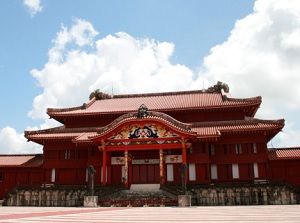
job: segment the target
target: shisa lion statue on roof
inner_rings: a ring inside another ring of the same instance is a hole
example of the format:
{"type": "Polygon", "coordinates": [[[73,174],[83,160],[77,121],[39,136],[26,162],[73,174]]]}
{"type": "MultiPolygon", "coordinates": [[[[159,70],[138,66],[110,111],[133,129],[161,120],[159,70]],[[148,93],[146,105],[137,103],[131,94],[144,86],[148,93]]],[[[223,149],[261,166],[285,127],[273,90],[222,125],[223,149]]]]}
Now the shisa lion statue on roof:
{"type": "Polygon", "coordinates": [[[148,113],[148,109],[146,105],[142,104],[138,109],[137,118],[144,118],[148,116],[149,114],[148,113]]]}
{"type": "Polygon", "coordinates": [[[96,90],[90,94],[89,98],[91,101],[94,97],[97,101],[98,100],[111,99],[112,97],[110,95],[100,91],[98,88],[97,90],[96,90]]]}
{"type": "Polygon", "coordinates": [[[229,93],[229,86],[227,84],[220,81],[218,81],[216,85],[213,86],[208,88],[206,91],[208,93],[217,93],[221,92],[222,88],[223,89],[225,93],[229,93]]]}

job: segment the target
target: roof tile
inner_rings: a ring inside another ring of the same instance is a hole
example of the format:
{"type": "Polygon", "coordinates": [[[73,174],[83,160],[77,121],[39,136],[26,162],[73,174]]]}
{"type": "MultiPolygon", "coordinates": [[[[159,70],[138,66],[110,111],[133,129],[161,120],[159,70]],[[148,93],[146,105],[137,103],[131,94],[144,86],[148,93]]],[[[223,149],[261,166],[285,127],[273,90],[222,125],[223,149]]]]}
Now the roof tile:
{"type": "MultiPolygon", "coordinates": [[[[196,133],[198,137],[219,137],[222,133],[236,131],[236,130],[243,131],[271,130],[276,129],[279,131],[284,125],[284,120],[263,120],[252,118],[246,118],[246,120],[224,121],[206,122],[192,123],[192,128],[188,131],[196,133]]],[[[78,128],[74,129],[62,128],[57,128],[57,130],[53,130],[49,131],[45,130],[33,131],[26,135],[27,138],[34,141],[36,140],[51,139],[69,139],[75,142],[88,142],[90,138],[98,135],[98,131],[97,128],[78,128]]],[[[123,122],[127,120],[123,120],[123,122]]],[[[172,125],[170,122],[170,126],[172,125]]]]}
{"type": "Polygon", "coordinates": [[[296,147],[298,148],[285,148],[269,149],[268,154],[270,160],[277,160],[294,159],[300,159],[300,148],[296,147]]]}
{"type": "Polygon", "coordinates": [[[246,99],[239,99],[229,98],[225,101],[223,101],[221,93],[204,93],[200,91],[190,91],[186,92],[159,93],[153,94],[129,95],[125,96],[119,95],[111,99],[101,100],[91,100],[86,109],[81,109],[81,107],[68,108],[64,109],[57,109],[49,108],[47,112],[51,116],[69,116],[81,114],[98,114],[121,113],[126,113],[135,111],[139,108],[141,104],[145,104],[149,110],[156,111],[174,110],[216,108],[223,107],[246,106],[261,103],[261,97],[250,98],[246,99]]]}
{"type": "Polygon", "coordinates": [[[41,154],[37,154],[33,155],[0,155],[0,167],[37,167],[42,165],[43,163],[43,159],[41,154]]]}

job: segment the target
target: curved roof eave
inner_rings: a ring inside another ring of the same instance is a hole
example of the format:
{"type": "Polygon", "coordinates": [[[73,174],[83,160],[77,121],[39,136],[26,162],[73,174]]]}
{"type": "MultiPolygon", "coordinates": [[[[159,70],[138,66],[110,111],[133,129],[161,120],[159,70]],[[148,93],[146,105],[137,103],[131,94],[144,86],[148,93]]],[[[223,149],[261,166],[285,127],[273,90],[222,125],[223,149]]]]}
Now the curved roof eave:
{"type": "Polygon", "coordinates": [[[161,123],[162,125],[166,126],[176,132],[183,135],[188,135],[192,137],[196,137],[196,132],[191,131],[191,124],[183,123],[166,114],[160,112],[150,111],[149,112],[149,116],[148,116],[144,118],[139,118],[138,119],[136,111],[135,113],[129,113],[121,116],[111,123],[105,127],[99,128],[97,132],[98,134],[94,136],[88,137],[90,140],[94,140],[102,138],[104,138],[113,132],[114,132],[121,128],[125,125],[130,123],[153,122],[161,123]]]}
{"type": "Polygon", "coordinates": [[[239,109],[247,107],[253,107],[250,116],[254,116],[262,101],[261,96],[243,99],[227,97],[224,101],[221,94],[211,94],[198,91],[190,91],[186,92],[160,93],[152,94],[130,95],[126,97],[120,97],[116,96],[112,99],[98,100],[93,99],[84,106],[58,109],[52,108],[48,108],[47,113],[50,117],[56,119],[61,122],[63,122],[63,117],[106,115],[123,114],[135,111],[141,103],[147,104],[151,104],[153,108],[149,107],[152,111],[173,111],[194,110],[230,109],[235,108],[239,109]],[[117,110],[114,104],[118,102],[117,110]],[[169,104],[164,102],[169,101],[169,104]],[[123,107],[119,104],[125,105],[123,107]]]}
{"type": "Polygon", "coordinates": [[[193,123],[192,129],[197,132],[197,138],[201,137],[205,137],[209,135],[219,137],[223,134],[239,133],[254,132],[263,132],[267,133],[267,137],[268,141],[277,134],[281,131],[284,126],[284,119],[272,120],[262,120],[250,117],[248,117],[244,120],[224,121],[203,122],[193,123]]]}

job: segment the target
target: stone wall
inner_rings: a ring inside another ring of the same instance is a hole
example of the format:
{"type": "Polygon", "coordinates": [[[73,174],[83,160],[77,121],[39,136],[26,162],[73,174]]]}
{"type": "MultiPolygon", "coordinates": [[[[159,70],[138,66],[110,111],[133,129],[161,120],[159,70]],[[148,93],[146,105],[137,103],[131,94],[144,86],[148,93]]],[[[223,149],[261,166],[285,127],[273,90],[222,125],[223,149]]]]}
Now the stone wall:
{"type": "Polygon", "coordinates": [[[9,194],[5,201],[5,205],[10,206],[52,206],[56,207],[57,206],[74,207],[79,206],[83,206],[84,197],[87,193],[87,191],[77,190],[18,190],[20,191],[15,191],[9,194]]]}
{"type": "MultiPolygon", "coordinates": [[[[297,204],[299,199],[297,193],[291,187],[285,186],[264,185],[256,184],[258,185],[240,186],[221,186],[207,185],[189,188],[189,193],[192,197],[192,205],[199,206],[214,206],[218,205],[222,206],[227,205],[280,205],[297,204]]],[[[34,190],[15,190],[8,194],[3,205],[10,206],[46,206],[75,207],[84,205],[84,196],[88,195],[88,191],[85,189],[49,189],[42,188],[34,190]]],[[[98,190],[95,194],[101,195],[98,190]]]]}
{"type": "Polygon", "coordinates": [[[258,186],[240,187],[220,187],[200,188],[196,188],[191,190],[192,196],[192,205],[205,206],[213,206],[218,205],[222,206],[227,205],[280,205],[297,204],[297,195],[291,188],[284,186],[256,185],[258,186]]]}

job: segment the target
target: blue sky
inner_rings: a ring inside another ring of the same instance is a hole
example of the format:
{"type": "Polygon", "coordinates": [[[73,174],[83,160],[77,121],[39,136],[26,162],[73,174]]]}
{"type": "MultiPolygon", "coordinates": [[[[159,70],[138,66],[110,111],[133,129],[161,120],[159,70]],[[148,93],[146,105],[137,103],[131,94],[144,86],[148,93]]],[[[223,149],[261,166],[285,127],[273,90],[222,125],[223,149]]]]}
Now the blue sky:
{"type": "Polygon", "coordinates": [[[0,36],[1,48],[0,66],[2,77],[0,95],[2,102],[7,102],[0,119],[0,126],[12,125],[19,131],[23,131],[26,125],[32,125],[33,121],[27,118],[27,113],[31,108],[33,98],[43,90],[37,86],[35,79],[30,74],[30,70],[34,68],[41,69],[47,61],[47,52],[52,45],[52,41],[63,24],[65,26],[71,26],[74,19],[84,19],[92,23],[94,27],[99,33],[99,38],[119,32],[125,32],[137,38],[152,38],[159,41],[171,42],[175,44],[175,52],[172,58],[172,62],[186,65],[196,71],[204,56],[209,53],[210,48],[218,43],[223,42],[228,36],[230,31],[233,27],[235,20],[243,17],[251,12],[253,7],[253,1],[240,1],[236,0],[226,1],[179,1],[130,1],[106,1],[96,0],[92,1],[78,0],[62,0],[41,1],[42,11],[31,17],[28,10],[20,0],[3,0],[1,4],[1,32],[0,36]],[[8,95],[14,100],[8,100],[8,95]]]}
{"type": "Polygon", "coordinates": [[[2,104],[0,123],[0,153],[38,152],[41,149],[25,142],[22,137],[24,129],[35,129],[46,128],[57,125],[50,122],[45,113],[47,107],[65,107],[79,105],[88,100],[88,94],[91,90],[99,88],[109,92],[113,83],[115,93],[134,93],[179,90],[202,89],[203,82],[207,88],[218,80],[224,81],[230,86],[232,97],[253,97],[261,94],[264,101],[258,117],[266,119],[286,118],[287,122],[286,131],[273,142],[280,146],[300,146],[300,141],[297,136],[300,131],[297,115],[300,109],[298,105],[300,92],[293,89],[299,77],[299,66],[296,60],[300,55],[298,39],[300,35],[300,7],[297,1],[284,2],[275,0],[218,0],[210,1],[190,0],[186,1],[172,0],[119,1],[83,0],[2,0],[0,10],[0,42],[1,46],[0,57],[0,70],[1,76],[0,97],[2,104]],[[163,80],[165,84],[158,86],[163,80]]]}

